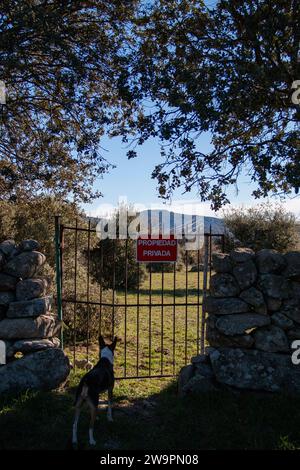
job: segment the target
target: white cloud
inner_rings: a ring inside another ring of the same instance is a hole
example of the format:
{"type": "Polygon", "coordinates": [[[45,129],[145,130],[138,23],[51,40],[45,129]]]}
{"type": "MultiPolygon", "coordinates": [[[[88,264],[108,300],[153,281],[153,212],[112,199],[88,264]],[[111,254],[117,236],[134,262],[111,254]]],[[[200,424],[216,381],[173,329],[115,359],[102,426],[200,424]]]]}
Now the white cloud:
{"type": "MultiPolygon", "coordinates": [[[[140,211],[149,209],[156,210],[167,210],[179,213],[183,213],[204,216],[222,218],[223,214],[223,210],[216,212],[211,209],[209,202],[201,202],[200,200],[190,199],[183,199],[181,200],[175,200],[168,204],[157,202],[147,204],[133,203],[129,205],[134,206],[136,211],[140,211]]],[[[246,208],[255,206],[262,203],[268,203],[272,205],[280,204],[288,211],[292,213],[300,220],[300,196],[296,198],[287,199],[283,201],[277,198],[273,198],[262,200],[255,200],[236,203],[237,204],[232,203],[224,208],[237,208],[242,206],[246,208]]],[[[86,211],[88,216],[97,217],[107,217],[116,210],[117,205],[101,203],[96,207],[86,211]]],[[[126,203],[128,199],[120,198],[121,202],[126,203]]]]}
{"type": "Polygon", "coordinates": [[[282,205],[284,206],[287,211],[292,212],[300,221],[300,197],[298,197],[296,198],[290,199],[285,201],[282,205]]]}

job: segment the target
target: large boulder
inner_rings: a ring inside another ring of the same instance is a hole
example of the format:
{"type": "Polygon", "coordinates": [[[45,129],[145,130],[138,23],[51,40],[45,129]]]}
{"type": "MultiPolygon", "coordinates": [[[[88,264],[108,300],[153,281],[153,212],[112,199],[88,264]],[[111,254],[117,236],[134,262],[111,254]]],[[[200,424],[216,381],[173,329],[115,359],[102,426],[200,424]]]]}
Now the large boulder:
{"type": "Polygon", "coordinates": [[[257,277],[257,270],[255,265],[253,261],[251,260],[238,264],[233,268],[233,273],[236,279],[239,286],[242,290],[247,289],[253,285],[256,281],[257,277]]]}
{"type": "Polygon", "coordinates": [[[18,280],[17,278],[3,273],[0,273],[0,291],[14,291],[16,287],[18,280]]]}
{"type": "Polygon", "coordinates": [[[292,320],[285,315],[279,312],[276,312],[271,316],[272,322],[274,325],[285,330],[292,328],[294,325],[294,324],[293,320],[292,320]]]}
{"type": "Polygon", "coordinates": [[[289,341],[297,340],[299,339],[300,341],[300,327],[294,327],[286,331],[287,336],[289,341]]]}
{"type": "Polygon", "coordinates": [[[21,242],[19,246],[20,251],[37,251],[40,249],[40,245],[39,242],[33,239],[26,239],[21,242]]]}
{"type": "Polygon", "coordinates": [[[221,383],[242,389],[262,390],[274,392],[277,391],[300,392],[300,370],[299,366],[293,365],[289,355],[277,354],[254,350],[247,350],[223,348],[222,349],[213,351],[210,355],[211,363],[217,380],[221,383]]]}
{"type": "Polygon", "coordinates": [[[1,271],[6,261],[6,259],[5,255],[1,252],[0,253],[0,269],[1,271]]]}
{"type": "Polygon", "coordinates": [[[271,312],[276,312],[281,309],[282,303],[282,299],[275,299],[271,297],[267,297],[266,299],[267,307],[268,311],[271,312]]]}
{"type": "Polygon", "coordinates": [[[286,265],[286,261],[283,255],[279,253],[275,250],[269,249],[261,249],[256,255],[256,262],[258,270],[261,274],[275,274],[283,270],[286,265]]]}
{"type": "Polygon", "coordinates": [[[254,346],[256,349],[268,352],[289,352],[289,343],[286,335],[282,329],[277,326],[271,325],[270,326],[256,330],[253,335],[254,336],[255,344],[254,346]]]}
{"type": "Polygon", "coordinates": [[[194,375],[200,374],[206,377],[210,378],[214,376],[211,365],[210,363],[208,354],[200,354],[191,358],[191,363],[193,364],[194,368],[194,375]]]}
{"type": "Polygon", "coordinates": [[[221,253],[214,253],[213,252],[212,257],[213,270],[218,273],[230,273],[232,270],[233,263],[229,254],[221,253]]]}
{"type": "Polygon", "coordinates": [[[235,335],[229,336],[221,333],[215,326],[216,319],[213,317],[208,319],[207,325],[206,338],[210,346],[215,348],[224,347],[239,348],[243,348],[247,349],[252,347],[254,343],[254,340],[252,336],[248,334],[235,335]]]}
{"type": "Polygon", "coordinates": [[[217,319],[215,324],[217,329],[222,333],[226,335],[241,335],[245,334],[249,330],[255,328],[264,326],[269,325],[271,321],[269,315],[262,315],[255,313],[245,313],[243,314],[226,315],[217,319]]]}
{"type": "Polygon", "coordinates": [[[4,272],[13,276],[24,279],[34,277],[39,271],[45,262],[46,258],[42,253],[35,251],[29,251],[27,252],[23,252],[10,260],[3,268],[4,272]]]}
{"type": "Polygon", "coordinates": [[[51,348],[56,348],[60,346],[60,340],[57,338],[50,338],[48,339],[29,339],[19,340],[15,342],[11,345],[12,350],[13,348],[14,353],[19,352],[23,353],[24,354],[30,353],[51,348]]]}
{"type": "Polygon", "coordinates": [[[230,256],[234,264],[239,263],[244,263],[251,260],[255,257],[255,254],[253,250],[249,248],[236,248],[230,252],[230,256]]]}
{"type": "Polygon", "coordinates": [[[288,299],[290,291],[290,286],[287,280],[283,276],[272,274],[264,274],[259,276],[258,287],[265,295],[275,299],[288,299]]]}
{"type": "MultiPolygon", "coordinates": [[[[37,279],[26,279],[21,281],[17,283],[16,288],[16,300],[29,300],[44,296],[46,293],[48,285],[47,281],[45,279],[41,279],[35,278],[37,279]]],[[[0,280],[1,283],[1,277],[0,280]]]]}
{"type": "Polygon", "coordinates": [[[208,364],[210,363],[208,354],[199,354],[197,355],[192,357],[191,359],[191,363],[195,365],[193,366],[198,366],[200,364],[208,364]]]}
{"type": "Polygon", "coordinates": [[[294,299],[288,299],[283,302],[279,312],[288,317],[294,321],[298,323],[300,323],[300,305],[298,301],[294,299]]]}
{"type": "Polygon", "coordinates": [[[14,339],[41,338],[54,337],[60,329],[60,324],[54,316],[50,315],[42,315],[36,318],[24,318],[10,319],[6,318],[0,322],[0,339],[14,339]]]}
{"type": "Polygon", "coordinates": [[[14,350],[12,346],[13,342],[11,341],[6,341],[8,340],[4,341],[6,350],[6,360],[10,360],[14,355],[15,354],[14,350]]]}
{"type": "Polygon", "coordinates": [[[178,380],[178,393],[179,395],[183,395],[184,394],[183,389],[184,387],[189,381],[193,376],[194,370],[194,366],[191,364],[190,364],[183,367],[182,368],[179,373],[178,380]]]}
{"type": "Polygon", "coordinates": [[[0,305],[0,321],[6,317],[7,307],[8,306],[0,305]]]}
{"type": "Polygon", "coordinates": [[[290,252],[285,254],[284,257],[287,264],[287,266],[284,272],[284,275],[289,278],[299,278],[300,280],[300,254],[299,250],[294,252],[290,252]]]}
{"type": "Polygon", "coordinates": [[[235,279],[231,274],[225,273],[218,273],[210,277],[210,291],[211,295],[218,298],[227,297],[234,297],[240,294],[240,289],[235,279]]]}
{"type": "Polygon", "coordinates": [[[51,310],[52,296],[48,296],[46,297],[29,300],[13,302],[10,303],[6,314],[8,318],[15,318],[36,317],[45,314],[51,310]]]}
{"type": "Polygon", "coordinates": [[[218,390],[214,382],[213,377],[209,377],[199,374],[197,374],[191,378],[184,386],[181,391],[181,395],[191,395],[189,394],[196,395],[206,393],[218,390]]]}
{"type": "Polygon", "coordinates": [[[19,393],[28,390],[51,390],[56,388],[63,384],[67,378],[70,371],[70,366],[68,358],[61,349],[53,348],[31,354],[0,367],[0,394],[15,393],[19,393]]]}
{"type": "Polygon", "coordinates": [[[9,291],[5,292],[0,292],[0,306],[7,306],[12,302],[15,300],[15,295],[13,292],[9,291]]]}
{"type": "Polygon", "coordinates": [[[267,313],[267,309],[264,298],[263,294],[259,290],[254,287],[250,287],[250,288],[245,290],[241,292],[240,297],[243,301],[247,302],[251,307],[253,307],[256,312],[261,314],[265,314],[267,313]]]}
{"type": "Polygon", "coordinates": [[[1,243],[0,244],[0,252],[1,252],[6,256],[4,257],[9,258],[15,255],[18,251],[14,240],[6,240],[1,243]]]}
{"type": "Polygon", "coordinates": [[[222,315],[240,313],[249,312],[249,307],[246,302],[238,298],[215,298],[211,296],[207,296],[204,300],[204,307],[207,312],[222,315]]]}
{"type": "Polygon", "coordinates": [[[298,301],[300,304],[300,282],[291,282],[291,288],[290,293],[291,297],[298,301]]]}

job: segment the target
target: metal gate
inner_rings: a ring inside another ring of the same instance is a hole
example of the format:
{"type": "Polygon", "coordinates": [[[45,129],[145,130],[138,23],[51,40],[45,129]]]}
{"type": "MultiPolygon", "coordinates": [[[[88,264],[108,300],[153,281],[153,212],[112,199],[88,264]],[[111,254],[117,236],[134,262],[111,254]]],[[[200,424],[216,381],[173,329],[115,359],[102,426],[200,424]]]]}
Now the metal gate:
{"type": "Polygon", "coordinates": [[[205,342],[205,314],[202,301],[206,294],[212,267],[211,259],[213,248],[224,251],[224,234],[205,233],[204,249],[193,254],[193,263],[187,254],[180,266],[177,264],[156,266],[151,264],[146,268],[132,259],[132,240],[111,240],[108,248],[100,244],[90,220],[86,223],[76,221],[74,226],[64,225],[57,215],[55,222],[56,268],[57,292],[56,301],[59,318],[63,320],[62,346],[69,355],[74,368],[80,359],[95,362],[98,357],[98,349],[97,338],[99,334],[112,339],[115,335],[119,338],[115,360],[116,378],[121,379],[171,377],[177,375],[181,367],[189,362],[191,356],[204,352],[205,342]],[[132,288],[132,270],[134,273],[136,286],[132,288]]]}

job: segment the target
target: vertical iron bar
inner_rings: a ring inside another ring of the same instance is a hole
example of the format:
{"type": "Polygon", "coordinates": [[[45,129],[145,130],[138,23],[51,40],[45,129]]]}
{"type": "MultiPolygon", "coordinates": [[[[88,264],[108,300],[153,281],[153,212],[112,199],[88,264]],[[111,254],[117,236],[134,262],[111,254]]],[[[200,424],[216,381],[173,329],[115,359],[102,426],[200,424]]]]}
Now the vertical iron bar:
{"type": "Polygon", "coordinates": [[[188,308],[187,304],[188,300],[188,254],[186,250],[186,269],[185,296],[185,320],[185,366],[187,363],[187,341],[188,323],[188,308]]]}
{"type": "MultiPolygon", "coordinates": [[[[61,258],[60,241],[60,216],[55,216],[55,241],[56,263],[56,280],[57,302],[57,313],[59,321],[62,321],[63,317],[62,310],[62,297],[61,288],[62,284],[61,261],[60,256],[61,258]]],[[[60,332],[60,338],[61,346],[63,349],[63,333],[62,328],[60,332]]]]}
{"type": "Polygon", "coordinates": [[[209,261],[210,271],[210,275],[209,279],[211,278],[212,268],[212,228],[210,224],[210,228],[209,243],[209,261]]]}
{"type": "Polygon", "coordinates": [[[87,346],[86,350],[87,354],[87,361],[89,361],[89,351],[90,321],[90,303],[89,305],[90,299],[90,235],[91,231],[90,224],[91,226],[91,222],[89,219],[88,228],[88,248],[87,246],[88,253],[87,274],[87,346]]]}
{"type": "Polygon", "coordinates": [[[124,334],[125,338],[124,343],[124,375],[126,378],[127,372],[127,304],[128,284],[128,238],[126,238],[125,247],[125,315],[124,322],[125,320],[124,330],[124,334]]]}
{"type": "Polygon", "coordinates": [[[100,277],[100,313],[99,332],[101,336],[102,334],[102,302],[103,284],[103,243],[101,239],[100,244],[100,270],[101,268],[100,277]]]}
{"type": "Polygon", "coordinates": [[[198,247],[197,258],[197,356],[199,353],[199,345],[200,321],[200,247],[198,247]]]}
{"type": "Polygon", "coordinates": [[[60,232],[60,254],[61,272],[61,285],[62,303],[62,308],[63,306],[63,285],[64,267],[64,261],[63,257],[64,247],[64,227],[61,223],[60,232]]]}
{"type": "Polygon", "coordinates": [[[116,271],[115,267],[116,255],[116,240],[113,240],[113,282],[112,286],[113,290],[112,295],[112,339],[111,337],[112,341],[114,339],[115,331],[115,277],[116,271]]]}
{"type": "Polygon", "coordinates": [[[139,309],[140,297],[140,285],[139,287],[140,279],[140,265],[138,262],[138,278],[137,297],[137,340],[136,359],[136,371],[137,377],[139,374],[139,327],[140,313],[139,309]]]}
{"type": "Polygon", "coordinates": [[[176,330],[175,322],[176,320],[176,275],[176,263],[174,263],[173,274],[173,375],[175,375],[175,362],[176,364],[175,355],[175,344],[176,338],[175,340],[176,330]]]}
{"type": "Polygon", "coordinates": [[[152,346],[152,265],[150,262],[149,267],[149,376],[151,376],[151,356],[152,350],[151,352],[152,346]]]}
{"type": "Polygon", "coordinates": [[[61,334],[61,339],[60,337],[61,343],[61,345],[62,349],[64,345],[63,328],[63,314],[64,304],[63,300],[64,298],[64,287],[63,283],[64,273],[64,261],[63,257],[64,251],[64,228],[63,224],[61,224],[60,231],[60,254],[61,274],[61,300],[62,306],[61,319],[62,323],[61,334]]]}
{"type": "Polygon", "coordinates": [[[205,235],[204,257],[204,261],[203,280],[203,290],[202,305],[202,309],[201,330],[201,346],[200,350],[201,354],[204,354],[205,342],[205,318],[206,314],[204,306],[206,296],[207,288],[207,282],[208,264],[209,254],[208,252],[209,248],[208,237],[209,236],[205,235]]]}
{"type": "Polygon", "coordinates": [[[161,300],[161,375],[163,375],[163,357],[164,337],[164,293],[164,264],[162,264],[162,281],[161,300]]]}
{"type": "Polygon", "coordinates": [[[74,251],[75,251],[74,256],[75,256],[74,261],[75,265],[74,266],[74,303],[73,322],[73,362],[74,372],[76,368],[76,324],[77,302],[77,245],[78,229],[77,231],[78,225],[78,221],[76,217],[75,226],[75,239],[74,244],[75,242],[74,251]]]}

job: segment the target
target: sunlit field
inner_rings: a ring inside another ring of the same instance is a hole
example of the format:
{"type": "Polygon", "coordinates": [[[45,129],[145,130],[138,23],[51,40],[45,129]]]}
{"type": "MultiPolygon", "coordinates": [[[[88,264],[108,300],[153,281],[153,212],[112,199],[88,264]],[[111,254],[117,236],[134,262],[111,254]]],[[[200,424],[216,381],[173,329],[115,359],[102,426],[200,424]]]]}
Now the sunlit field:
{"type": "MultiPolygon", "coordinates": [[[[127,301],[125,291],[116,291],[115,300],[119,306],[115,306],[116,316],[115,326],[109,331],[101,331],[105,335],[114,333],[119,339],[115,361],[115,371],[117,377],[155,376],[168,376],[176,374],[182,366],[190,361],[190,357],[200,352],[201,348],[201,338],[204,334],[202,318],[202,300],[203,272],[186,272],[185,267],[182,271],[174,273],[151,273],[151,291],[150,288],[150,274],[148,273],[139,290],[127,291],[127,301]]],[[[78,359],[88,358],[92,363],[98,358],[98,345],[92,340],[88,346],[86,341],[78,341],[74,348],[74,341],[70,340],[65,346],[71,360],[78,359]]],[[[101,307],[93,307],[90,311],[90,322],[99,320],[99,332],[101,328],[101,307]]]]}

